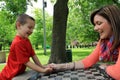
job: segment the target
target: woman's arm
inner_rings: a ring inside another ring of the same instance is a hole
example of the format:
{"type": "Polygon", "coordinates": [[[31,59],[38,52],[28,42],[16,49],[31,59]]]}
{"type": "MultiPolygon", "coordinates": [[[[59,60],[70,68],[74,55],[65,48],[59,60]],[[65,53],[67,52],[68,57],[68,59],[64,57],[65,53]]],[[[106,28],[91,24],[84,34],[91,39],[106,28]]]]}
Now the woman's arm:
{"type": "Polygon", "coordinates": [[[119,54],[116,64],[112,65],[106,67],[106,71],[108,75],[109,75],[116,80],[120,80],[120,47],[119,50],[119,54]]]}
{"type": "Polygon", "coordinates": [[[57,64],[51,63],[53,64],[49,64],[49,66],[56,70],[65,70],[76,69],[87,68],[96,63],[99,59],[99,43],[96,47],[96,48],[89,56],[82,60],[77,61],[69,63],[57,64]]]}
{"type": "MultiPolygon", "coordinates": [[[[88,56],[82,60],[83,65],[84,63],[84,68],[86,68],[90,67],[95,64],[97,64],[95,63],[99,61],[99,57],[100,45],[100,41],[99,41],[94,51],[88,56]]],[[[79,64],[79,63],[78,62],[78,64],[79,64]]]]}

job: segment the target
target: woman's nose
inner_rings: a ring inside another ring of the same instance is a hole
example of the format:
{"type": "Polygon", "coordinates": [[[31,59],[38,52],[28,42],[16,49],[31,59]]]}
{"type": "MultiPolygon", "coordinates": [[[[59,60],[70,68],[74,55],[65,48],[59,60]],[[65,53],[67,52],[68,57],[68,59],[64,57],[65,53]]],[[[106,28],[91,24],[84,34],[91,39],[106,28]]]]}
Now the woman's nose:
{"type": "Polygon", "coordinates": [[[95,25],[94,28],[95,31],[98,31],[99,27],[95,25]]]}

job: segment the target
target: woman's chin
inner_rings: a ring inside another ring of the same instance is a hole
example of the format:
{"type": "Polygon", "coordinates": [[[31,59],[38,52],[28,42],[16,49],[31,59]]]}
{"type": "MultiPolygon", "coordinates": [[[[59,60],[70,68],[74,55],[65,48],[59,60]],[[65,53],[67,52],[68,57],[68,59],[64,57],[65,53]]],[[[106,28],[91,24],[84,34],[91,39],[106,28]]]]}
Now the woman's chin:
{"type": "Polygon", "coordinates": [[[100,36],[100,39],[105,39],[105,37],[104,36],[100,36]]]}

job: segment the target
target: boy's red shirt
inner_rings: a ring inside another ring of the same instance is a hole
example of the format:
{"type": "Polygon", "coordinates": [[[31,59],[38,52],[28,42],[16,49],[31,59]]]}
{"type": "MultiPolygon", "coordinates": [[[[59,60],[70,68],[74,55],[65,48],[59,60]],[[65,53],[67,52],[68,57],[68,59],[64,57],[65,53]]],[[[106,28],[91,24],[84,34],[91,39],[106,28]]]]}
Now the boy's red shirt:
{"type": "Polygon", "coordinates": [[[10,52],[8,58],[7,64],[6,65],[0,74],[0,80],[10,80],[15,76],[19,74],[24,72],[26,68],[26,66],[24,64],[28,62],[30,57],[35,55],[35,53],[29,40],[30,39],[24,39],[19,36],[16,36],[13,41],[10,48],[10,52]]]}

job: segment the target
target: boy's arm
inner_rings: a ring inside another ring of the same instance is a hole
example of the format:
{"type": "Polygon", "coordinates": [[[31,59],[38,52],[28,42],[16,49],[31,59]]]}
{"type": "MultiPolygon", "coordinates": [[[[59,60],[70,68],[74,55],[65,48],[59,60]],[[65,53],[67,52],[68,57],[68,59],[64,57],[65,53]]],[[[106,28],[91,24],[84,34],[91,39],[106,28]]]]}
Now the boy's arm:
{"type": "Polygon", "coordinates": [[[28,61],[29,62],[25,63],[26,66],[38,72],[47,73],[48,73],[52,72],[52,68],[45,68],[41,67],[38,65],[37,65],[32,62],[28,61]]]}
{"type": "Polygon", "coordinates": [[[40,66],[33,63],[33,62],[27,61],[29,62],[25,63],[26,66],[38,72],[45,72],[45,69],[41,67],[40,66]]]}
{"type": "Polygon", "coordinates": [[[37,64],[39,66],[43,67],[38,58],[35,54],[32,58],[35,64],[37,64]]]}

